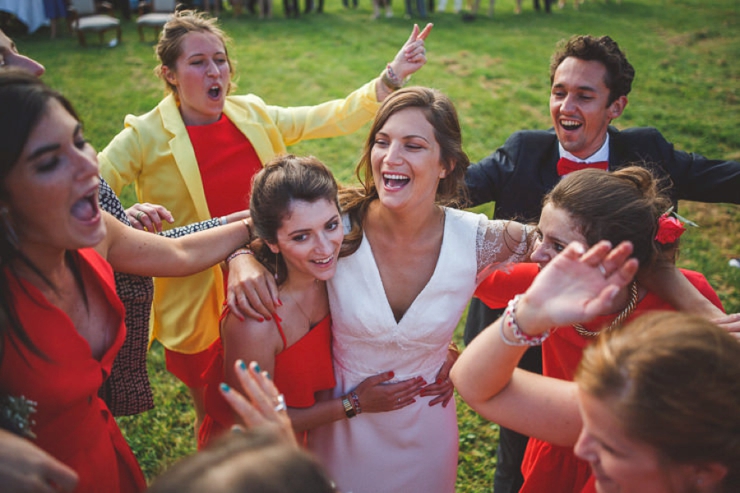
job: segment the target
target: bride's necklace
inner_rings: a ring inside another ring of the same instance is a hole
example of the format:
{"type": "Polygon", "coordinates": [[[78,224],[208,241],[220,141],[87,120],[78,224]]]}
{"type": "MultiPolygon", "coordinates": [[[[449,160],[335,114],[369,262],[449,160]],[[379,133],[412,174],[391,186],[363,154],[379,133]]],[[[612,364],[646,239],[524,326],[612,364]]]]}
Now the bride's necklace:
{"type": "Polygon", "coordinates": [[[602,332],[611,330],[615,327],[619,326],[635,309],[637,304],[638,292],[637,282],[633,281],[630,285],[630,298],[627,305],[606,328],[598,331],[590,331],[580,324],[572,324],[577,333],[583,336],[590,337],[598,336],[602,332]]]}

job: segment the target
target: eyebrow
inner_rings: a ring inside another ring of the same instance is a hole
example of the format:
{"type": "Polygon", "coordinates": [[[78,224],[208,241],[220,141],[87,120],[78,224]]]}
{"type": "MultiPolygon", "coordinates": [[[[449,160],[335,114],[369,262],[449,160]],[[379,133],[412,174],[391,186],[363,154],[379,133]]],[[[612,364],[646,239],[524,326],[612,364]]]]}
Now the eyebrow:
{"type": "MultiPolygon", "coordinates": [[[[421,139],[428,143],[430,142],[427,138],[421,135],[415,134],[410,134],[408,135],[402,136],[402,139],[406,139],[417,138],[421,139]]],[[[389,134],[385,132],[379,131],[376,135],[376,136],[381,135],[388,137],[390,135],[389,134]]]]}
{"type": "MultiPolygon", "coordinates": [[[[58,143],[54,143],[46,145],[40,147],[35,150],[29,155],[28,160],[34,160],[42,155],[46,153],[55,151],[62,146],[58,143]]],[[[78,135],[82,128],[82,123],[78,122],[72,135],[78,135]]]]}
{"type": "MultiPolygon", "coordinates": [[[[596,92],[597,90],[595,87],[584,85],[577,87],[577,90],[584,91],[592,92],[596,92]]],[[[565,89],[565,84],[561,83],[555,83],[557,84],[553,84],[552,88],[561,88],[565,89]]]]}
{"type": "MultiPolygon", "coordinates": [[[[291,236],[298,234],[303,234],[311,232],[313,230],[310,228],[303,228],[305,229],[300,229],[290,232],[286,235],[291,236]]],[[[327,220],[324,224],[325,225],[331,222],[339,219],[339,215],[334,215],[334,216],[327,220]]]]}

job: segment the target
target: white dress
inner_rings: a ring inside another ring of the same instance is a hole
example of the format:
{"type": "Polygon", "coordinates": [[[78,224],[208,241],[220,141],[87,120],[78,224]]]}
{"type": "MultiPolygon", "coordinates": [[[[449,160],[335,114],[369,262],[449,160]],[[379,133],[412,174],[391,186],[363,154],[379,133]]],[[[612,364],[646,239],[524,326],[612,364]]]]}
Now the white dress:
{"type": "MultiPolygon", "coordinates": [[[[398,323],[386,298],[380,275],[369,242],[364,237],[358,250],[348,257],[340,259],[335,276],[328,286],[333,325],[333,354],[337,386],[334,390],[334,397],[346,394],[368,377],[390,370],[395,372],[394,382],[421,376],[428,382],[433,382],[447,355],[447,348],[457,324],[477,285],[481,262],[518,260],[514,258],[497,259],[501,241],[490,243],[491,235],[500,238],[506,225],[499,221],[490,221],[484,216],[447,208],[441,251],[433,275],[398,323]]],[[[308,447],[318,456],[343,493],[398,492],[449,493],[455,490],[458,449],[457,420],[454,399],[445,407],[428,405],[433,396],[417,397],[416,403],[398,410],[382,413],[363,413],[350,420],[342,420],[311,430],[308,447]]]]}

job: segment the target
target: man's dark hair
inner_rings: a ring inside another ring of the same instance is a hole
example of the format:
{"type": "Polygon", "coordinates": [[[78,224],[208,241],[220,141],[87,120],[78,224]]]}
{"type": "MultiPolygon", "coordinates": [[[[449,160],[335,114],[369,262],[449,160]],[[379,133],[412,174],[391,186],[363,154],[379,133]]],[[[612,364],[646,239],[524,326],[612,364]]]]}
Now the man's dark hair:
{"type": "Polygon", "coordinates": [[[630,92],[635,73],[633,66],[629,63],[625,55],[619,48],[618,44],[608,36],[596,37],[588,35],[577,35],[559,43],[557,51],[552,56],[550,67],[550,80],[552,85],[556,69],[567,57],[572,57],[587,61],[599,61],[606,67],[605,83],[610,92],[608,106],[621,96],[627,96],[630,92]]]}

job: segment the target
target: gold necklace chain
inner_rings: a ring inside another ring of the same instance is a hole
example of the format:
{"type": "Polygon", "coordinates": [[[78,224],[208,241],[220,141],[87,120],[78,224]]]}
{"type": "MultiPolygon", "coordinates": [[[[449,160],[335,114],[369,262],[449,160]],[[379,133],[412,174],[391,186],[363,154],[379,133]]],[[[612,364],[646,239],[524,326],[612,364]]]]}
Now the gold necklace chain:
{"type": "MultiPolygon", "coordinates": [[[[293,301],[295,303],[299,310],[304,316],[307,320],[310,327],[314,326],[313,325],[311,317],[308,315],[301,305],[294,296],[289,292],[291,291],[286,290],[285,293],[289,295],[289,296],[293,301]]],[[[317,279],[314,283],[314,287],[318,285],[318,280],[317,279]]]]}
{"type": "Polygon", "coordinates": [[[620,325],[635,309],[637,304],[638,292],[637,282],[633,281],[630,285],[630,299],[627,305],[606,328],[598,331],[590,331],[580,324],[572,324],[577,333],[583,336],[590,337],[595,337],[605,330],[608,331],[620,325]]]}

